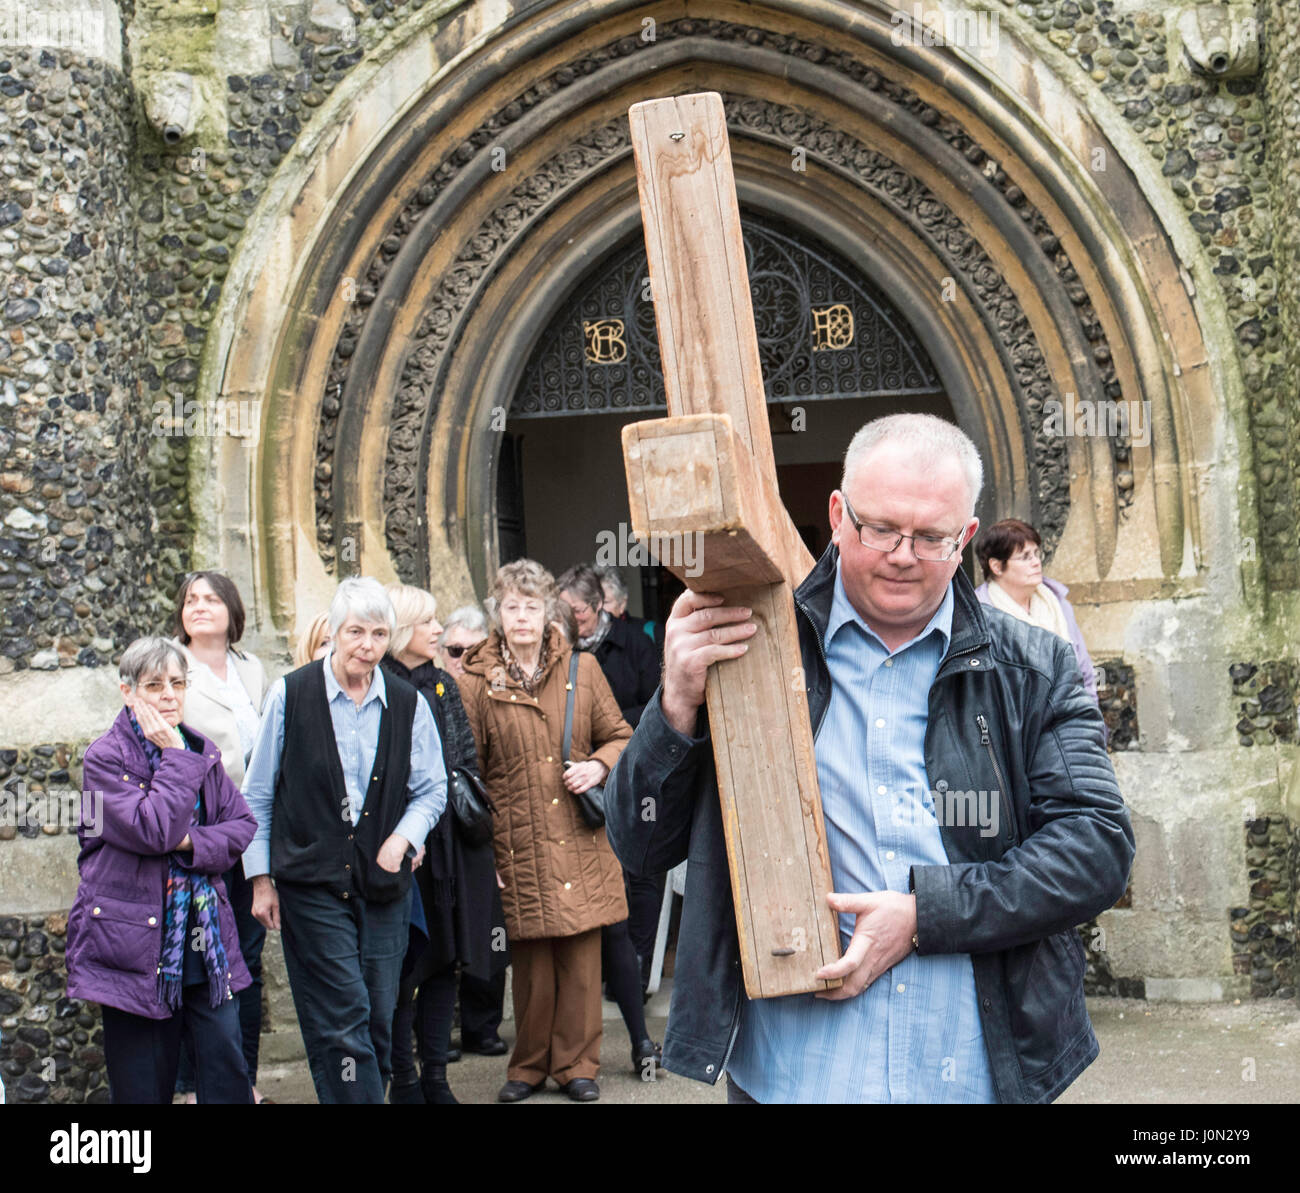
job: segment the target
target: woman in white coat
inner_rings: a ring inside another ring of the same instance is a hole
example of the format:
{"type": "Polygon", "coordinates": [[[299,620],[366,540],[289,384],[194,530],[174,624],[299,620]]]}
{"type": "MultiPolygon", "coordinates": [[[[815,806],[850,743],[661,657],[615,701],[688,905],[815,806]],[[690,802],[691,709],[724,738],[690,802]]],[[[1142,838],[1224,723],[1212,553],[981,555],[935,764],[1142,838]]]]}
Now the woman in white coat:
{"type": "MultiPolygon", "coordinates": [[[[174,638],[189,662],[185,720],[220,748],[224,768],[236,787],[242,784],[246,764],[253,747],[268,686],[266,673],[258,657],[237,648],[245,623],[245,610],[237,589],[229,578],[214,571],[197,571],[184,577],[175,601],[174,638]]],[[[238,995],[245,1060],[257,1103],[264,1100],[256,1088],[262,997],[261,955],[267,930],[252,916],[252,887],[245,879],[241,861],[223,876],[236,918],[240,948],[253,983],[238,995]]],[[[193,1099],[193,1067],[187,1044],[182,1053],[176,1089],[193,1099]]]]}

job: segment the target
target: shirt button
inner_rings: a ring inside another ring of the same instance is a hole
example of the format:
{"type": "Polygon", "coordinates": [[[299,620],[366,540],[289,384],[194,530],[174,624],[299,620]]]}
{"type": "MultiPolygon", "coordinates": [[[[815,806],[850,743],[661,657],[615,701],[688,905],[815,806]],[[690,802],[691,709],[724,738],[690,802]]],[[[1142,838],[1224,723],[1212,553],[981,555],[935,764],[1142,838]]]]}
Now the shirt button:
{"type": "Polygon", "coordinates": [[[875,722],[875,728],[881,729],[885,727],[886,723],[883,718],[878,718],[875,722]]]}
{"type": "Polygon", "coordinates": [[[883,662],[885,667],[893,667],[893,659],[887,659],[883,662]]]}
{"type": "Polygon", "coordinates": [[[989,999],[985,998],[982,1003],[984,1011],[989,1011],[991,1008],[991,1004],[989,999]]]}
{"type": "Polygon", "coordinates": [[[564,889],[568,890],[571,889],[571,882],[564,882],[564,889]]]}
{"type": "Polygon", "coordinates": [[[887,860],[894,860],[895,855],[894,851],[887,851],[885,855],[887,860]]]}
{"type": "Polygon", "coordinates": [[[898,993],[903,993],[905,990],[905,984],[899,983],[896,988],[898,993]]]}
{"type": "Polygon", "coordinates": [[[877,789],[877,793],[881,795],[885,795],[887,793],[887,789],[885,785],[879,785],[877,789]]]}
{"type": "Polygon", "coordinates": [[[552,805],[557,805],[559,801],[558,802],[558,798],[553,798],[552,803],[554,804],[552,805]]]}

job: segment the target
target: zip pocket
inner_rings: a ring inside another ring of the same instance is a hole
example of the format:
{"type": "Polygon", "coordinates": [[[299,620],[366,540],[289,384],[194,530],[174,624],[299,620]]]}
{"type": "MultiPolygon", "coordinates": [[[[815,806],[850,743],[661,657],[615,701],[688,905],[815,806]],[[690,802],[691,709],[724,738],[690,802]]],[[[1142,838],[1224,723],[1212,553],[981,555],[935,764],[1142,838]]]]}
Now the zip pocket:
{"type": "Polygon", "coordinates": [[[975,720],[980,733],[980,742],[987,750],[999,787],[1000,800],[1007,827],[1005,839],[1014,844],[1018,838],[1008,790],[992,745],[987,721],[983,714],[977,714],[975,720]]]}

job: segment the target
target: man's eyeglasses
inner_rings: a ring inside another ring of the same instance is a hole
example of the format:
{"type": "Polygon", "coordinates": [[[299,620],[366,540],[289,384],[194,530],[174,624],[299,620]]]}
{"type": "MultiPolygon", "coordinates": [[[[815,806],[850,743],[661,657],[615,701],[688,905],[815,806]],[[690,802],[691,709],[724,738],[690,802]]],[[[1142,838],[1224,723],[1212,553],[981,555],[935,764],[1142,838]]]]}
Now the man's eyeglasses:
{"type": "Polygon", "coordinates": [[[846,496],[842,494],[846,512],[863,546],[886,554],[894,552],[904,538],[912,540],[913,550],[918,560],[939,562],[948,560],[962,545],[961,537],[948,537],[922,534],[906,535],[892,528],[860,522],[846,496]]]}

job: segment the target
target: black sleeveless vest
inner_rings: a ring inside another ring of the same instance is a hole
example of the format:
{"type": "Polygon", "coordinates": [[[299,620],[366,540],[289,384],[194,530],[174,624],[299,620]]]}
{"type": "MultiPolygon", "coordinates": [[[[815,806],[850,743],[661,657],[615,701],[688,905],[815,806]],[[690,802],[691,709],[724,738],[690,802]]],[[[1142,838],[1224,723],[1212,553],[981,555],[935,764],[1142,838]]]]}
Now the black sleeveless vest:
{"type": "Polygon", "coordinates": [[[387,704],[382,713],[372,774],[358,824],[351,823],[347,794],[326,693],[323,660],[317,660],[289,674],[285,680],[284,741],[276,787],[271,835],[271,874],[278,882],[325,886],[341,899],[359,895],[371,902],[388,902],[409,894],[410,858],[404,858],[399,873],[389,873],[377,865],[377,852],[405,813],[413,722],[419,697],[415,688],[389,673],[384,676],[387,704]]]}

